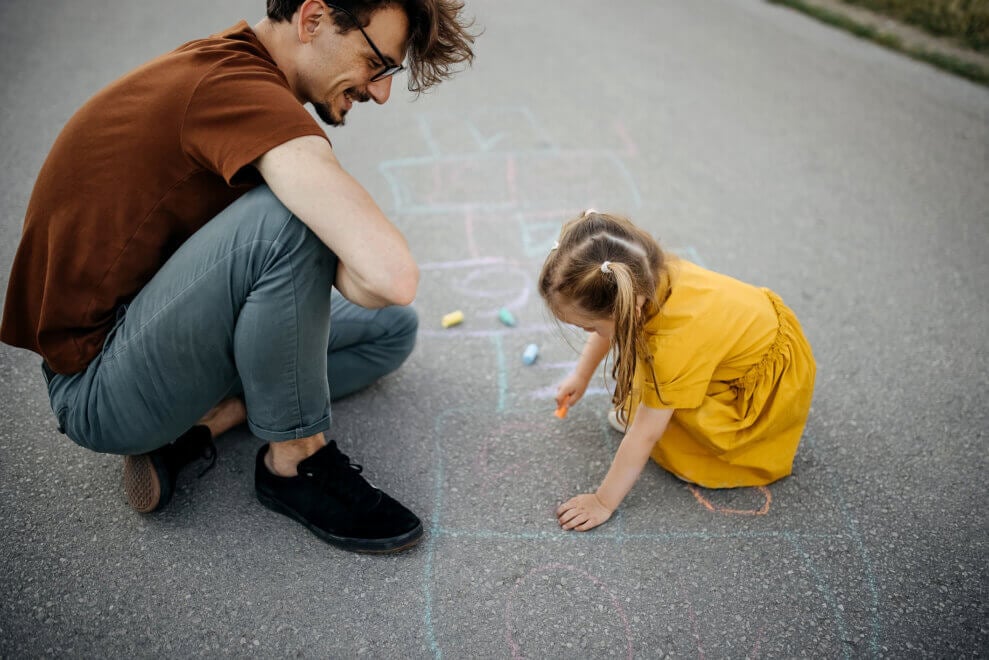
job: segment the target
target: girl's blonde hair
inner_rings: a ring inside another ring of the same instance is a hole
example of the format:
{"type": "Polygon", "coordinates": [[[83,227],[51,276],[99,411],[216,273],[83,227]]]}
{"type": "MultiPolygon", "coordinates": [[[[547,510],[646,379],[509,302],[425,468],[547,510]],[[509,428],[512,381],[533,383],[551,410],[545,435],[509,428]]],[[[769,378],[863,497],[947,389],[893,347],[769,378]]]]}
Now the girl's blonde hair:
{"type": "Polygon", "coordinates": [[[552,313],[559,318],[562,306],[569,303],[592,317],[614,320],[615,332],[612,340],[613,362],[612,375],[616,382],[613,405],[624,405],[631,391],[636,364],[640,359],[652,368],[652,356],[647,347],[643,329],[646,321],[656,314],[668,295],[667,260],[657,241],[649,234],[624,217],[589,210],[564,225],[557,244],[545,261],[539,279],[539,291],[552,313]],[[640,309],[638,302],[640,296],[645,300],[640,309]]]}

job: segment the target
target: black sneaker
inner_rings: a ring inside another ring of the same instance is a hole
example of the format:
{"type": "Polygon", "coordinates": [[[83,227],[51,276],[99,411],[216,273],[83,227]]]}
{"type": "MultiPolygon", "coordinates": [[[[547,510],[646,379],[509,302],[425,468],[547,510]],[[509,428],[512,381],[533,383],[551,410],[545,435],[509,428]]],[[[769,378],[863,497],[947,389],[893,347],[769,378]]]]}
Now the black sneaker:
{"type": "Polygon", "coordinates": [[[305,526],[324,541],[346,550],[369,553],[386,553],[400,551],[417,543],[423,534],[423,527],[418,517],[397,501],[365,480],[361,475],[362,467],[354,463],[338,449],[334,440],[298,464],[298,476],[284,477],[273,474],[264,463],[269,445],[262,446],[257,454],[255,480],[257,498],[266,507],[291,518],[305,526]]]}
{"type": "Polygon", "coordinates": [[[181,469],[198,458],[205,458],[211,461],[200,477],[216,463],[216,452],[208,426],[196,425],[172,443],[148,453],[124,457],[123,484],[128,502],[132,508],[141,513],[148,513],[161,509],[169,502],[173,494],[177,476],[181,469]]]}

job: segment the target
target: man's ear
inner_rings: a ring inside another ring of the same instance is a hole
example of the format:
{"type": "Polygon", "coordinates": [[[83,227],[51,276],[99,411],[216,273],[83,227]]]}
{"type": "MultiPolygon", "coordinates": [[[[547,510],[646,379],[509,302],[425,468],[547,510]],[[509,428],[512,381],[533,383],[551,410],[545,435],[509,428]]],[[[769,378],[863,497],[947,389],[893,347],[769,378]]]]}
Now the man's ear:
{"type": "Polygon", "coordinates": [[[322,20],[327,16],[329,11],[325,4],[320,0],[305,0],[300,6],[298,10],[298,37],[301,43],[308,43],[312,41],[318,33],[321,28],[322,20]]]}

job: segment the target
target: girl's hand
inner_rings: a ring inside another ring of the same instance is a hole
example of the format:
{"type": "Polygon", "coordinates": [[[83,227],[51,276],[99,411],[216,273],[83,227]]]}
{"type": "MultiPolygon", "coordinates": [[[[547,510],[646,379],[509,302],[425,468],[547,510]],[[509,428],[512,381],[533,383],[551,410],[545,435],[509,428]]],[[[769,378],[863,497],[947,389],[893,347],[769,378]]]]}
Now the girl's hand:
{"type": "Polygon", "coordinates": [[[559,385],[556,396],[556,402],[558,406],[564,405],[571,407],[576,404],[585,392],[588,385],[588,380],[580,376],[575,372],[567,376],[559,385]]]}
{"type": "Polygon", "coordinates": [[[613,512],[601,503],[596,494],[588,493],[573,497],[558,508],[556,512],[561,527],[566,530],[587,531],[607,521],[613,512]]]}

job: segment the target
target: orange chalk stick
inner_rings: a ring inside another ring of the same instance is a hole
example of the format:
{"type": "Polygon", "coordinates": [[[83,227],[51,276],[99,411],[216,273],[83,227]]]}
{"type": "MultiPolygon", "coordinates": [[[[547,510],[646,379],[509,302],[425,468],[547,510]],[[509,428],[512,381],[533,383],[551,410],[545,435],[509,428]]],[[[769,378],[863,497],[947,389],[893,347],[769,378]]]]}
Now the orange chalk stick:
{"type": "Polygon", "coordinates": [[[564,404],[558,407],[554,413],[557,418],[562,419],[566,417],[568,410],[568,405],[564,404]]]}

